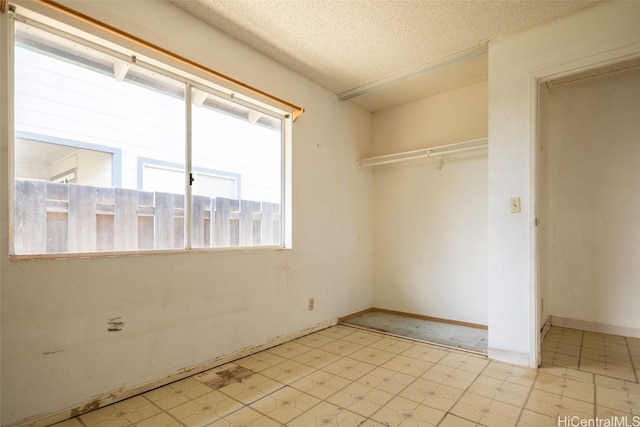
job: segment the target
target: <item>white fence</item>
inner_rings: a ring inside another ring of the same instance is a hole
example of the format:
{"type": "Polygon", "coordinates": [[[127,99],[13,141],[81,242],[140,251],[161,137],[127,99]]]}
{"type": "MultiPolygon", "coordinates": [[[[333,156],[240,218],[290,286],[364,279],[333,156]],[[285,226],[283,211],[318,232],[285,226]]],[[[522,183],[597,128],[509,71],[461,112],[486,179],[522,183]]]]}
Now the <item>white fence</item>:
{"type": "MultiPolygon", "coordinates": [[[[17,255],[28,254],[66,253],[105,251],[124,251],[185,248],[184,196],[176,194],[47,182],[38,180],[15,179],[15,207],[14,250],[17,255]]],[[[280,205],[275,203],[199,196],[193,196],[192,207],[192,247],[215,247],[268,246],[281,244],[281,222],[280,205]]]]}

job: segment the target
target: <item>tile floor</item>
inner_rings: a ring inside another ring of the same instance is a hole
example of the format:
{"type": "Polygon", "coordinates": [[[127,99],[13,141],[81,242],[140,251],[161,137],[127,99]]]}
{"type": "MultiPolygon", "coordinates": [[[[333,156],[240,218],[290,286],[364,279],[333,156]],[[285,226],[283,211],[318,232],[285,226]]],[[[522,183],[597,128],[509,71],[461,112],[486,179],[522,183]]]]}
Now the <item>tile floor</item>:
{"type": "Polygon", "coordinates": [[[338,325],[295,340],[211,370],[55,425],[56,427],[91,426],[117,427],[122,426],[158,427],[191,426],[283,426],[296,427],[333,426],[392,427],[399,426],[559,426],[558,417],[579,417],[583,419],[614,417],[631,425],[640,415],[640,386],[636,367],[640,367],[640,340],[553,327],[543,342],[543,366],[538,371],[489,360],[485,357],[338,325]]]}

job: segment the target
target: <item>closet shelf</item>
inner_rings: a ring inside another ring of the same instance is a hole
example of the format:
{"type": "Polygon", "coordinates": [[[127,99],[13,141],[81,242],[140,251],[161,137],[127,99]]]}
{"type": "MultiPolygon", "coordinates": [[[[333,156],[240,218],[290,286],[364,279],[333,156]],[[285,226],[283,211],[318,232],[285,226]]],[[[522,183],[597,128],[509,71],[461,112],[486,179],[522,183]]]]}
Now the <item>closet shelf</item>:
{"type": "Polygon", "coordinates": [[[357,167],[370,167],[394,163],[404,161],[422,158],[429,158],[468,151],[482,149],[488,146],[488,138],[481,138],[462,142],[432,147],[416,150],[392,154],[384,155],[361,159],[357,161],[357,167]]]}

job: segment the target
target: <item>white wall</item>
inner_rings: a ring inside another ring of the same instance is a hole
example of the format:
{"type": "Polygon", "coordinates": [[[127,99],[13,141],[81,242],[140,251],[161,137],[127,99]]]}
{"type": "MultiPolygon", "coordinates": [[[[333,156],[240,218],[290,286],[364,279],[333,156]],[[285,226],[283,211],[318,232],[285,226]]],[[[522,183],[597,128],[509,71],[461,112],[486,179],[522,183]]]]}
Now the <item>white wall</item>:
{"type": "Polygon", "coordinates": [[[538,349],[538,319],[535,212],[535,200],[537,80],[560,75],[591,67],[613,60],[640,54],[640,2],[609,2],[595,5],[580,12],[508,38],[491,42],[489,49],[489,235],[488,295],[489,357],[525,365],[536,366],[538,349]],[[521,197],[522,214],[509,214],[509,197],[521,197]]]}
{"type": "MultiPolygon", "coordinates": [[[[65,409],[66,414],[95,400],[109,404],[109,396],[164,378],[207,361],[318,325],[372,306],[372,177],[356,169],[355,162],[369,151],[371,138],[371,114],[350,103],[339,102],[335,95],[215,31],[164,2],[119,2],[115,8],[112,2],[64,2],[82,12],[306,108],[307,112],[293,124],[293,250],[237,250],[79,259],[16,261],[8,260],[7,173],[2,173],[0,180],[1,257],[2,426],[65,409]],[[121,332],[107,332],[109,320],[118,317],[125,324],[121,332]],[[315,298],[315,311],[307,311],[307,298],[315,298]]],[[[4,130],[0,139],[1,171],[7,171],[8,136],[4,130]]],[[[4,72],[0,86],[2,100],[7,98],[4,72]]],[[[0,32],[7,29],[7,15],[0,15],[0,32]]],[[[2,105],[0,124],[7,124],[7,111],[2,105]]]]}
{"type": "Polygon", "coordinates": [[[640,299],[640,223],[640,123],[640,71],[550,92],[542,85],[540,102],[540,159],[545,185],[540,191],[540,203],[544,210],[540,225],[541,287],[544,291],[546,311],[553,316],[620,328],[634,329],[637,337],[640,333],[640,319],[637,315],[637,304],[640,299]]]}
{"type": "MultiPolygon", "coordinates": [[[[374,173],[374,225],[375,229],[374,264],[374,307],[446,319],[487,325],[486,289],[487,227],[487,152],[483,150],[472,155],[450,155],[443,158],[444,163],[440,170],[433,161],[417,160],[376,167],[374,173]]],[[[487,137],[487,83],[485,82],[375,113],[373,119],[375,155],[387,154],[487,137]]]]}

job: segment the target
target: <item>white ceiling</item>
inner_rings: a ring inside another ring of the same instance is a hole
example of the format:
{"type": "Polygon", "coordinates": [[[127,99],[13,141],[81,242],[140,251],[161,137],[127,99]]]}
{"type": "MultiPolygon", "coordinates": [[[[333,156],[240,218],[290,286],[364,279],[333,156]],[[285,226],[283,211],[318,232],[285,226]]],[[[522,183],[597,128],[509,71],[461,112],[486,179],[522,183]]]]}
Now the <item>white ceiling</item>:
{"type": "Polygon", "coordinates": [[[343,98],[363,87],[373,89],[367,93],[353,97],[352,101],[372,112],[487,80],[487,60],[486,47],[488,42],[566,15],[593,4],[596,0],[549,1],[533,0],[440,0],[169,0],[175,5],[314,81],[343,98]]]}

